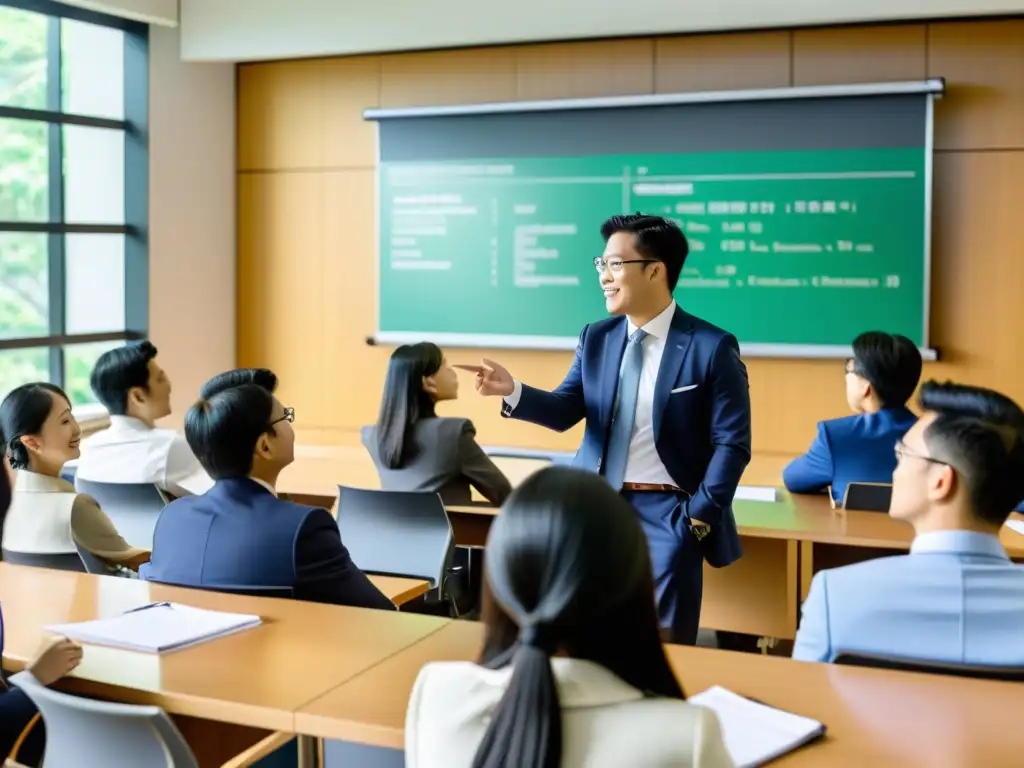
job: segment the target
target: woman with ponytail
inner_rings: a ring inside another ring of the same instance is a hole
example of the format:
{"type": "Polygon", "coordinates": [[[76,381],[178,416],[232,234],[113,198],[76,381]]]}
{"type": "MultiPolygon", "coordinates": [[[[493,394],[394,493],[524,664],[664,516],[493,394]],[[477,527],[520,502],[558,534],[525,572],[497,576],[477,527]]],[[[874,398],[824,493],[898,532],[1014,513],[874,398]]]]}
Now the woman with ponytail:
{"type": "Polygon", "coordinates": [[[634,511],[600,476],[574,469],[553,466],[530,477],[513,492],[492,525],[485,554],[484,645],[480,662],[435,662],[423,667],[414,687],[406,721],[406,765],[410,768],[620,768],[626,766],[693,768],[731,768],[716,716],[708,709],[686,703],[661,646],[647,543],[634,511]]]}

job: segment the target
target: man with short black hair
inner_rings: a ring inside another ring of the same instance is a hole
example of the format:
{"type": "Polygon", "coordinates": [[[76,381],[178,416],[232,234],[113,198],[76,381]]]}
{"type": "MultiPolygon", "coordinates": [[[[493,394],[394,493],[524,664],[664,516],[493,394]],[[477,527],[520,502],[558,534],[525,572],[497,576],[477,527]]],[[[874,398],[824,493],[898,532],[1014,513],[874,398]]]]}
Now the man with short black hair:
{"type": "Polygon", "coordinates": [[[918,418],[906,406],[918,384],[922,369],[921,353],[908,337],[876,331],[862,333],[853,342],[853,357],[846,362],[846,398],[854,415],[818,423],[817,434],[807,453],[794,460],[784,469],[783,480],[787,490],[796,493],[817,493],[830,488],[833,500],[842,503],[847,485],[851,482],[889,483],[896,464],[893,447],[918,418]]]}
{"type": "Polygon", "coordinates": [[[1015,504],[1024,496],[1024,413],[1014,401],[992,390],[947,383],[926,382],[918,398],[924,413],[897,445],[890,517],[911,523],[916,533],[909,554],[877,559],[815,574],[804,608],[792,656],[800,660],[831,661],[841,651],[914,659],[996,666],[1024,666],[1024,570],[1010,561],[998,535],[1015,504]]]}
{"type": "Polygon", "coordinates": [[[563,432],[583,420],[586,428],[574,465],[603,475],[635,507],[649,543],[660,620],[666,637],[676,643],[695,644],[699,622],[704,561],[721,568],[741,557],[742,551],[731,504],[742,474],[749,461],[751,439],[749,385],[735,336],[682,310],[672,296],[689,251],[685,235],[673,220],[651,215],[614,215],[600,226],[605,252],[593,260],[610,317],[588,324],[581,333],[571,370],[552,393],[520,383],[501,365],[486,359],[474,370],[480,394],[503,397],[501,414],[563,432]]]}
{"type": "Polygon", "coordinates": [[[279,499],[275,489],[279,473],[293,461],[295,436],[292,427],[294,409],[284,407],[264,385],[249,383],[226,387],[195,404],[186,416],[185,431],[188,443],[215,484],[206,494],[174,500],[160,515],[154,534],[152,558],[139,575],[150,580],[195,587],[292,587],[295,599],[394,610],[394,606],[369,580],[352,561],[341,540],[337,523],[326,509],[303,506],[279,499]]]}
{"type": "Polygon", "coordinates": [[[92,372],[90,383],[97,398],[110,414],[110,427],[89,437],[81,442],[82,456],[77,462],[76,477],[87,481],[117,484],[135,484],[152,483],[176,497],[204,492],[213,484],[194,456],[183,436],[174,430],[157,428],[156,421],[171,414],[171,382],[157,362],[158,349],[148,340],[112,349],[100,356],[92,372]]]}

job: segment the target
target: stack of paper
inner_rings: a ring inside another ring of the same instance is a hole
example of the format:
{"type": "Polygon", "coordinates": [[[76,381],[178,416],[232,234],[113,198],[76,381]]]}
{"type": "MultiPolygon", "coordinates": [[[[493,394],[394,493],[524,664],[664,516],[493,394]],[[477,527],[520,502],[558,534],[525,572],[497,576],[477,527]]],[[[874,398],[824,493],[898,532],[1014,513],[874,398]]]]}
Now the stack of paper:
{"type": "Polygon", "coordinates": [[[707,707],[716,713],[723,733],[724,741],[736,768],[751,768],[762,765],[803,745],[825,734],[825,726],[818,721],[767,706],[738,695],[718,686],[687,698],[690,703],[707,707]]]}
{"type": "Polygon", "coordinates": [[[70,624],[47,626],[46,630],[82,642],[153,653],[159,653],[181,649],[238,632],[261,624],[260,616],[209,611],[172,603],[157,603],[128,611],[117,617],[70,624]]]}

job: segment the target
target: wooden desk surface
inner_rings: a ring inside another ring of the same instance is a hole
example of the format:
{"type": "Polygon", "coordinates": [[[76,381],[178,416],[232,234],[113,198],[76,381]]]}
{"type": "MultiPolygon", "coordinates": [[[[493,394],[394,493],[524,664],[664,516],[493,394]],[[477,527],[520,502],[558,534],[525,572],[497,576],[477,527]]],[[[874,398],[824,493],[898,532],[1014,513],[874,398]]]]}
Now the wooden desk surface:
{"type": "MultiPolygon", "coordinates": [[[[779,502],[765,502],[741,500],[734,501],[734,513],[740,535],[759,538],[769,538],[857,547],[873,547],[907,551],[913,538],[913,531],[909,524],[894,519],[883,513],[832,509],[827,497],[823,496],[785,494],[779,502]]],[[[1009,555],[1014,558],[1024,558],[1024,536],[1004,526],[1000,538],[1009,555]]],[[[462,515],[494,515],[499,511],[494,507],[453,506],[448,508],[450,513],[462,515]]],[[[1024,515],[1014,514],[1013,519],[1024,520],[1024,515]]]]}
{"type": "Polygon", "coordinates": [[[292,731],[297,708],[446,625],[448,619],[268,598],[253,598],[163,586],[141,581],[15,566],[0,563],[0,594],[5,620],[4,665],[17,670],[37,652],[45,634],[43,626],[114,616],[127,609],[155,601],[168,600],[208,609],[259,614],[265,621],[260,627],[188,649],[160,656],[89,645],[85,650],[83,662],[67,683],[67,689],[132,703],[159,705],[171,713],[276,730],[292,731]]]}
{"type": "MultiPolygon", "coordinates": [[[[818,719],[828,726],[828,736],[821,742],[797,751],[779,761],[778,765],[862,768],[867,765],[948,767],[1016,764],[1024,747],[1024,733],[1014,727],[1014,715],[1024,703],[1024,688],[1019,685],[797,662],[790,659],[670,645],[665,647],[671,664],[689,695],[717,684],[777,707],[818,719]]],[[[482,625],[456,621],[300,709],[296,716],[296,729],[302,733],[402,749],[407,701],[418,672],[427,661],[475,659],[482,641],[482,625]]]]}
{"type": "Polygon", "coordinates": [[[430,583],[420,579],[385,576],[368,574],[369,580],[387,597],[398,607],[426,593],[430,588],[430,583]]]}

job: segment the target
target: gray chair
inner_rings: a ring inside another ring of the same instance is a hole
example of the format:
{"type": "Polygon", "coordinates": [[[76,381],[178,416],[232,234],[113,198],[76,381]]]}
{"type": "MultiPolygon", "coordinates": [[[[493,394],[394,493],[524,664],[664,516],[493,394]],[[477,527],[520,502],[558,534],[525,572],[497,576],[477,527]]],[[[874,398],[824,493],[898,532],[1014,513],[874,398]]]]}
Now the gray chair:
{"type": "Polygon", "coordinates": [[[81,545],[76,543],[77,554],[84,569],[88,574],[127,577],[131,572],[124,568],[116,569],[106,563],[81,545]]]}
{"type": "Polygon", "coordinates": [[[461,567],[451,567],[455,544],[453,531],[440,495],[433,492],[407,492],[358,489],[339,485],[338,511],[337,516],[340,534],[356,565],[366,573],[422,579],[431,583],[431,599],[449,601],[452,611],[457,612],[456,590],[448,583],[461,576],[461,567]]]}
{"type": "Polygon", "coordinates": [[[2,553],[2,560],[9,564],[85,573],[86,569],[78,553],[58,554],[39,554],[15,552],[5,549],[2,553]]]}
{"type": "Polygon", "coordinates": [[[892,483],[856,482],[850,482],[846,487],[842,504],[843,509],[854,511],[888,512],[891,503],[892,483]]]}
{"type": "Polygon", "coordinates": [[[916,659],[844,651],[840,650],[832,662],[841,665],[866,667],[899,671],[906,671],[1004,681],[1024,681],[1024,667],[1010,667],[979,665],[916,659]]]}
{"type": "MultiPolygon", "coordinates": [[[[41,714],[47,733],[43,765],[47,768],[107,768],[111,766],[148,766],[172,768],[198,768],[196,757],[173,722],[161,708],[100,701],[72,695],[42,686],[32,675],[22,672],[12,677],[11,682],[19,687],[33,702],[41,714]]],[[[274,733],[223,765],[238,768],[251,765],[295,738],[292,734],[274,733]]]]}
{"type": "Polygon", "coordinates": [[[95,499],[125,540],[133,546],[145,549],[152,549],[153,536],[157,520],[168,500],[155,484],[114,484],[89,481],[76,477],[75,484],[77,491],[90,496],[95,499]]]}

